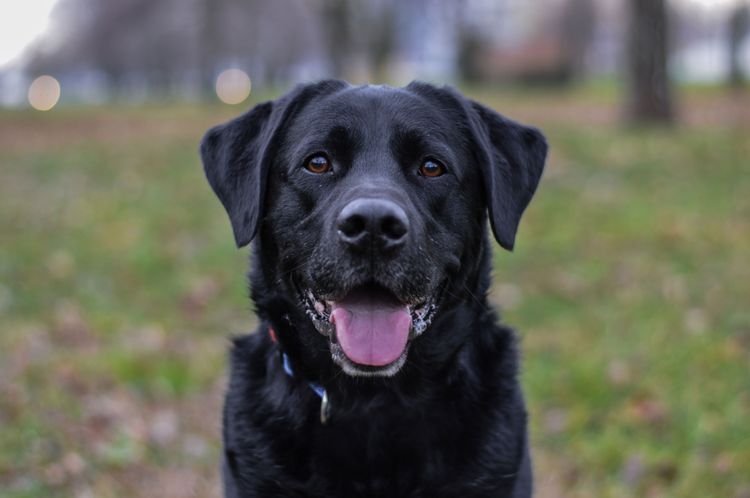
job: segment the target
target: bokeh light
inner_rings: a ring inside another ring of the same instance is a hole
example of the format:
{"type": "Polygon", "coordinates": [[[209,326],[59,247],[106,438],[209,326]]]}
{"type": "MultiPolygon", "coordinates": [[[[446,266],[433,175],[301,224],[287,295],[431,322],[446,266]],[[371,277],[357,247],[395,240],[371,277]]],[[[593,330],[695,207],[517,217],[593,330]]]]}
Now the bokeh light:
{"type": "Polygon", "coordinates": [[[216,81],[216,92],[219,99],[226,104],[238,104],[244,101],[250,95],[251,89],[251,81],[247,73],[239,69],[233,68],[226,70],[219,74],[216,81]]]}
{"type": "Polygon", "coordinates": [[[53,77],[46,74],[35,79],[31,84],[28,91],[28,100],[30,104],[34,109],[42,111],[47,111],[53,108],[57,103],[60,97],[61,89],[59,82],[53,77]]]}

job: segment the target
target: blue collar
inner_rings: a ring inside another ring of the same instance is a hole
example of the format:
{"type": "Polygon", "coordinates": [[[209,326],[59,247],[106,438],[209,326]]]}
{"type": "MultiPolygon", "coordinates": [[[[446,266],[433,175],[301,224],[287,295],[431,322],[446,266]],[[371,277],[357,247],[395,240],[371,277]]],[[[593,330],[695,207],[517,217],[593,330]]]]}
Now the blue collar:
{"type": "MultiPolygon", "coordinates": [[[[295,376],[291,364],[289,357],[286,353],[282,351],[281,353],[284,371],[289,377],[294,378],[295,376]]],[[[326,392],[324,388],[319,384],[312,382],[308,382],[309,387],[314,391],[316,395],[322,399],[326,398],[326,392]]]]}
{"type": "MultiPolygon", "coordinates": [[[[320,414],[320,420],[322,424],[326,424],[330,417],[330,405],[327,393],[324,387],[319,384],[312,382],[308,382],[308,385],[313,392],[321,399],[320,414]]],[[[284,372],[291,378],[295,377],[289,356],[279,347],[284,372]]],[[[271,339],[278,347],[279,345],[275,331],[272,327],[268,327],[268,332],[271,339]]]]}

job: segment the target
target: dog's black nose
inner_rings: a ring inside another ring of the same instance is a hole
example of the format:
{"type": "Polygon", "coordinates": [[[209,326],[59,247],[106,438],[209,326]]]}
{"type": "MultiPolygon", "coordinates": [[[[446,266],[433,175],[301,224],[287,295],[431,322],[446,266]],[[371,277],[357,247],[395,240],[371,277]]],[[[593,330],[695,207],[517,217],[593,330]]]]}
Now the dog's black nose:
{"type": "Polygon", "coordinates": [[[382,199],[362,198],[351,202],[343,208],[337,219],[338,234],[341,241],[351,248],[361,250],[370,247],[385,251],[399,248],[404,245],[409,228],[409,221],[403,209],[394,202],[382,199]]]}

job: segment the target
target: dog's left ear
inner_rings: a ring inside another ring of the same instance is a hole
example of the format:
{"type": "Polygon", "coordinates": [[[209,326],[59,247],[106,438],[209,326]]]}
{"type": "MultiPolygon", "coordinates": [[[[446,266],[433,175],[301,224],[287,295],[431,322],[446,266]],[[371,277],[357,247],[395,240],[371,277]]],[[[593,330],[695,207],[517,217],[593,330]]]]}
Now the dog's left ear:
{"type": "Polygon", "coordinates": [[[200,152],[207,179],[229,215],[237,247],[246,246],[255,236],[259,228],[264,200],[266,180],[270,164],[274,159],[280,131],[288,121],[314,97],[331,93],[347,86],[343,81],[325,80],[315,83],[299,85],[278,100],[262,103],[237,118],[208,130],[201,141],[200,152]]]}
{"type": "Polygon", "coordinates": [[[523,212],[532,198],[542,174],[548,148],[546,140],[540,131],[513,121],[478,103],[470,101],[470,122],[480,150],[478,150],[480,165],[484,179],[491,228],[496,239],[504,249],[513,250],[516,232],[523,212]]]}

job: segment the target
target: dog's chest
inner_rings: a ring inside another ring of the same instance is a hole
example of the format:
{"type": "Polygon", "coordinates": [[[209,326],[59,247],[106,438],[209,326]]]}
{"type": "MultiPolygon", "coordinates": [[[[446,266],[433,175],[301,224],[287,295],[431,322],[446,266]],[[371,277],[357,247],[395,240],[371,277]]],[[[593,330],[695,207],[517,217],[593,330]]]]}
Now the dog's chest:
{"type": "MultiPolygon", "coordinates": [[[[509,446],[502,452],[518,453],[517,440],[500,441],[471,424],[462,423],[454,414],[443,409],[409,411],[406,407],[393,407],[386,409],[335,416],[324,426],[313,415],[304,426],[281,437],[279,428],[259,427],[246,429],[257,431],[239,450],[244,458],[239,470],[240,474],[250,470],[250,480],[260,477],[280,484],[280,495],[317,497],[413,497],[474,496],[478,488],[464,489],[466,484],[481,481],[480,476],[490,474],[497,476],[512,474],[516,468],[505,469],[500,461],[487,458],[478,464],[491,445],[509,446]],[[272,475],[265,475],[268,469],[274,469],[272,475]],[[264,469],[259,477],[256,469],[264,469]]],[[[486,484],[485,493],[505,484],[493,482],[486,484]]],[[[307,409],[315,410],[313,399],[307,409]]]]}

